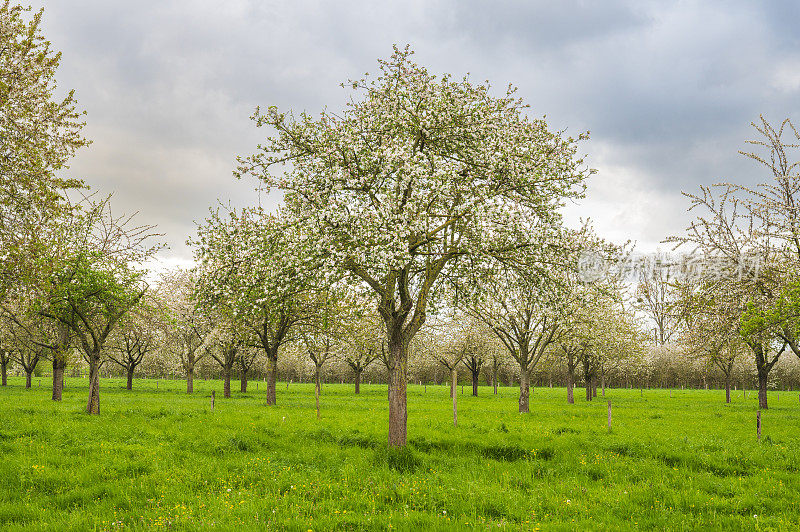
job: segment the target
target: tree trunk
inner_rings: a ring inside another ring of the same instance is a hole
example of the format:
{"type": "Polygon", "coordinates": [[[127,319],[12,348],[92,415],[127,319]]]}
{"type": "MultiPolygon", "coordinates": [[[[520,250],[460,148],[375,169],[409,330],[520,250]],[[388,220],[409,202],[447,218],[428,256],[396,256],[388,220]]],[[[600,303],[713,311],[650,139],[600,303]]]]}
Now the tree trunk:
{"type": "Polygon", "coordinates": [[[388,346],[390,358],[388,395],[389,399],[389,414],[388,443],[389,447],[405,447],[407,440],[407,354],[406,343],[403,338],[402,325],[398,324],[390,330],[388,346]]]}
{"type": "Polygon", "coordinates": [[[26,384],[25,388],[28,389],[32,388],[31,387],[32,375],[32,370],[30,371],[26,371],[26,384]]]}
{"type": "Polygon", "coordinates": [[[457,368],[455,365],[451,371],[451,388],[453,391],[452,395],[453,417],[454,427],[457,427],[457,394],[455,393],[455,389],[457,385],[457,368]]]}
{"type": "Polygon", "coordinates": [[[758,378],[758,382],[759,388],[758,390],[759,408],[763,410],[768,409],[767,398],[767,376],[768,376],[766,372],[759,372],[758,378]]]}
{"type": "Polygon", "coordinates": [[[192,394],[193,392],[194,369],[193,365],[188,368],[187,369],[187,394],[192,394]]]}
{"type": "Polygon", "coordinates": [[[574,368],[568,368],[567,377],[567,400],[568,404],[574,404],[574,368]]]}
{"type": "Polygon", "coordinates": [[[128,390],[132,390],[134,367],[132,366],[128,368],[127,373],[127,384],[126,389],[128,390]]]}
{"type": "Polygon", "coordinates": [[[267,406],[276,405],[276,387],[277,365],[277,353],[274,357],[268,354],[269,365],[267,379],[267,406]]]}
{"type": "Polygon", "coordinates": [[[53,361],[53,372],[52,376],[53,380],[52,389],[52,401],[62,401],[63,379],[66,363],[59,354],[54,354],[53,361]]]}
{"type": "Polygon", "coordinates": [[[725,381],[726,403],[730,403],[731,401],[731,386],[730,377],[726,375],[725,381]]]}
{"type": "Polygon", "coordinates": [[[231,370],[227,368],[224,368],[224,394],[223,394],[225,398],[231,398],[231,390],[230,386],[231,376],[231,370]]]}
{"type": "Polygon", "coordinates": [[[99,415],[99,379],[100,359],[99,355],[92,354],[89,361],[90,365],[89,383],[90,387],[90,392],[87,404],[87,413],[92,414],[99,415]]]}
{"type": "Polygon", "coordinates": [[[496,396],[498,393],[498,369],[495,365],[493,368],[492,382],[493,380],[493,392],[496,396]]]}
{"type": "Polygon", "coordinates": [[[472,395],[476,397],[478,396],[478,388],[479,374],[479,370],[477,370],[472,372],[472,395]]]}
{"type": "Polygon", "coordinates": [[[364,371],[359,369],[360,370],[356,370],[355,375],[355,394],[360,394],[361,373],[364,371]]]}
{"type": "Polygon", "coordinates": [[[320,417],[320,405],[319,401],[321,389],[321,370],[320,366],[315,366],[315,389],[316,411],[316,415],[318,420],[320,417]]]}
{"type": "Polygon", "coordinates": [[[585,389],[586,395],[586,400],[591,402],[592,398],[592,375],[590,372],[590,368],[589,361],[585,358],[583,366],[584,366],[585,389]]]}
{"type": "Polygon", "coordinates": [[[240,374],[240,392],[242,393],[246,393],[247,391],[248,382],[247,371],[243,370],[242,370],[240,374]]]}
{"type": "Polygon", "coordinates": [[[597,380],[596,378],[593,374],[591,379],[592,385],[592,397],[595,398],[597,397],[597,380]]]}
{"type": "Polygon", "coordinates": [[[7,386],[7,370],[8,362],[4,362],[1,364],[2,380],[2,386],[7,386]]]}
{"type": "Polygon", "coordinates": [[[519,413],[529,413],[529,382],[530,378],[528,372],[527,367],[520,365],[520,385],[519,408],[519,413]]]}
{"type": "Polygon", "coordinates": [[[451,400],[456,394],[456,392],[457,384],[453,382],[452,377],[453,369],[450,369],[451,378],[449,380],[450,390],[450,394],[451,400]]]}

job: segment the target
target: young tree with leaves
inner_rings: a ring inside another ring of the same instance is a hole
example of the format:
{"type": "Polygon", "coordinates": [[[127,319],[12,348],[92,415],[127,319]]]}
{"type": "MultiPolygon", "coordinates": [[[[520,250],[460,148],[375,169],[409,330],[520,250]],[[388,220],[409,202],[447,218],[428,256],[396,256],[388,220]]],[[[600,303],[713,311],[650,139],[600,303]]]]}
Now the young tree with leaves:
{"type": "Polygon", "coordinates": [[[548,346],[557,341],[563,330],[562,314],[561,309],[567,295],[560,289],[565,285],[552,281],[551,275],[531,265],[509,267],[501,263],[480,282],[481,291],[465,307],[471,316],[482,321],[498,338],[518,365],[520,378],[519,413],[529,413],[530,374],[544,355],[548,346]]]}
{"type": "Polygon", "coordinates": [[[355,394],[360,394],[360,387],[363,373],[380,355],[382,346],[385,340],[385,335],[380,322],[380,318],[370,313],[360,314],[349,323],[344,324],[347,328],[345,344],[341,357],[354,373],[355,394]]]}
{"type": "Polygon", "coordinates": [[[214,320],[217,324],[211,334],[211,343],[209,346],[209,354],[218,364],[222,370],[223,380],[223,394],[225,398],[231,398],[231,380],[233,368],[238,358],[240,350],[246,345],[245,340],[242,336],[238,324],[229,316],[218,313],[214,315],[214,320]]]}
{"type": "Polygon", "coordinates": [[[31,9],[5,0],[0,5],[0,132],[0,257],[0,294],[27,273],[31,253],[36,253],[38,230],[71,209],[64,196],[66,190],[84,187],[81,181],[60,176],[75,151],[89,143],[80,134],[85,123],[80,119],[83,113],[77,109],[73,91],[69,91],[63,99],[56,98],[57,89],[55,76],[62,54],[54,50],[42,31],[43,9],[30,15],[31,9]]]}
{"type": "Polygon", "coordinates": [[[248,383],[248,375],[258,358],[259,351],[254,348],[244,348],[239,350],[236,361],[240,377],[240,393],[247,393],[248,383]]]}
{"type": "Polygon", "coordinates": [[[142,362],[147,354],[152,353],[157,347],[159,342],[152,307],[145,302],[136,310],[129,313],[120,324],[111,344],[106,352],[108,359],[125,370],[127,379],[126,389],[132,390],[133,380],[136,369],[142,362]]]}
{"type": "Polygon", "coordinates": [[[122,318],[140,302],[148,288],[143,278],[146,271],[134,267],[154,254],[161,246],[149,244],[153,237],[152,226],[132,226],[132,216],[115,217],[111,210],[109,197],[98,202],[89,203],[66,223],[59,239],[55,238],[46,258],[47,266],[42,270],[50,275],[40,281],[41,295],[36,303],[37,314],[69,329],[90,368],[90,392],[86,410],[91,414],[99,414],[99,373],[107,340],[122,318]]]}
{"type": "Polygon", "coordinates": [[[663,345],[671,340],[679,328],[677,306],[678,295],[673,285],[675,280],[671,278],[671,273],[675,271],[670,258],[663,254],[659,254],[649,262],[648,267],[641,270],[635,292],[635,308],[646,316],[654,326],[652,340],[658,345],[663,345]]]}
{"type": "Polygon", "coordinates": [[[292,330],[308,316],[311,289],[310,274],[316,267],[307,251],[308,244],[298,243],[302,238],[281,218],[256,208],[242,211],[214,212],[198,230],[198,236],[195,246],[195,257],[198,263],[198,297],[212,305],[224,305],[239,324],[247,331],[248,345],[263,350],[268,360],[267,405],[276,404],[276,387],[278,356],[281,346],[293,339],[292,330]]]}
{"type": "Polygon", "coordinates": [[[707,283],[697,283],[692,279],[684,279],[677,285],[679,296],[677,307],[681,325],[680,340],[689,357],[705,359],[709,365],[718,368],[723,375],[725,390],[726,403],[730,403],[733,371],[736,362],[741,356],[743,344],[738,325],[736,309],[724,307],[729,301],[717,294],[707,283]]]}
{"type": "Polygon", "coordinates": [[[693,272],[707,297],[714,301],[712,307],[725,323],[730,323],[754,356],[759,386],[759,407],[767,410],[767,385],[769,373],[789,345],[781,336],[782,324],[767,318],[782,284],[781,253],[771,232],[769,221],[755,214],[754,207],[737,196],[738,188],[731,185],[719,185],[714,187],[701,187],[701,193],[696,195],[686,194],[692,202],[692,209],[705,212],[693,221],[684,236],[669,237],[668,241],[693,246],[703,260],[702,267],[693,272]]]}
{"type": "Polygon", "coordinates": [[[197,306],[193,298],[196,291],[196,275],[190,271],[179,268],[162,273],[153,298],[161,316],[160,323],[164,337],[171,343],[177,353],[187,381],[187,394],[193,393],[194,376],[195,368],[207,354],[206,341],[211,330],[210,322],[197,306]]]}

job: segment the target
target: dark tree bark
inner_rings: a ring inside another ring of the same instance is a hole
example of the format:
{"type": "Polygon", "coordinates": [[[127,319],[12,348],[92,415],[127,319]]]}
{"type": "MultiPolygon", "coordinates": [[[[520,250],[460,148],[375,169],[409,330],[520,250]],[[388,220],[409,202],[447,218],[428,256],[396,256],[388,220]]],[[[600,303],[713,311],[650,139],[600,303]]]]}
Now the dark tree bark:
{"type": "Polygon", "coordinates": [[[32,376],[40,360],[43,347],[36,345],[31,346],[27,346],[16,351],[17,355],[16,362],[22,366],[26,376],[26,389],[30,389],[32,384],[32,376]]]}
{"type": "Polygon", "coordinates": [[[89,378],[90,392],[87,407],[87,413],[97,415],[100,413],[99,405],[100,401],[99,396],[99,384],[100,362],[100,353],[91,353],[89,358],[90,370],[89,378]]]}
{"type": "Polygon", "coordinates": [[[212,352],[211,355],[214,360],[218,362],[222,370],[224,382],[224,387],[223,394],[224,398],[231,398],[231,390],[230,385],[233,366],[237,358],[239,347],[236,343],[232,342],[221,345],[221,357],[212,352]]]}
{"type": "Polygon", "coordinates": [[[232,373],[230,369],[223,369],[224,387],[224,392],[223,394],[225,398],[231,398],[231,389],[230,385],[231,377],[231,373],[232,373]]]}
{"type": "Polygon", "coordinates": [[[273,354],[272,352],[268,352],[268,364],[267,387],[267,406],[276,405],[276,390],[277,368],[277,351],[273,354]]]}
{"type": "Polygon", "coordinates": [[[575,352],[571,349],[565,349],[567,352],[567,400],[568,404],[574,404],[574,393],[575,371],[577,363],[575,359],[575,352]]]}
{"type": "Polygon", "coordinates": [[[0,349],[0,371],[2,374],[2,386],[7,386],[7,369],[9,364],[11,360],[10,352],[0,349]]]}
{"type": "Polygon", "coordinates": [[[484,361],[481,357],[474,355],[468,355],[463,361],[464,365],[469,369],[472,380],[472,396],[478,396],[478,384],[480,372],[484,361]]]}
{"type": "Polygon", "coordinates": [[[519,408],[519,413],[529,413],[529,385],[530,379],[527,366],[520,364],[520,385],[519,408]]]}
{"type": "MultiPolygon", "coordinates": [[[[724,377],[724,385],[726,394],[726,403],[731,403],[731,391],[732,373],[735,357],[723,358],[719,356],[719,351],[715,351],[711,353],[711,358],[714,363],[721,371],[724,377]]],[[[704,377],[705,388],[708,389],[708,384],[705,380],[705,375],[704,377]]]]}
{"type": "Polygon", "coordinates": [[[63,383],[64,373],[66,366],[66,362],[61,354],[54,354],[52,362],[53,371],[52,372],[52,401],[61,401],[62,399],[63,383]]]}
{"type": "Polygon", "coordinates": [[[389,447],[402,447],[406,445],[407,437],[407,367],[408,355],[407,348],[408,342],[402,329],[402,320],[396,326],[389,328],[388,350],[389,354],[389,371],[388,380],[389,416],[388,443],[389,447]]]}
{"type": "Polygon", "coordinates": [[[240,393],[247,393],[248,379],[249,371],[250,371],[256,359],[257,352],[253,351],[248,351],[240,350],[236,358],[240,372],[240,393]]]}
{"type": "Polygon", "coordinates": [[[316,413],[317,419],[321,418],[320,417],[320,404],[319,402],[321,390],[321,365],[317,364],[315,367],[315,391],[316,413]]]}
{"type": "Polygon", "coordinates": [[[524,413],[529,412],[530,381],[530,374],[535,368],[548,346],[558,340],[557,335],[560,329],[558,321],[546,316],[537,318],[532,310],[528,309],[517,314],[516,320],[512,319],[510,324],[497,324],[487,323],[519,365],[520,371],[520,383],[519,412],[524,413]]]}
{"type": "Polygon", "coordinates": [[[268,361],[267,390],[266,406],[276,406],[277,364],[280,346],[287,341],[287,335],[290,330],[304,315],[292,302],[274,313],[272,307],[264,307],[261,323],[252,329],[258,337],[258,344],[253,346],[263,349],[268,361]]]}
{"type": "Polygon", "coordinates": [[[584,355],[583,360],[584,374],[585,384],[586,400],[591,401],[593,396],[592,393],[592,382],[593,378],[590,361],[588,355],[584,355]]]}
{"type": "MultiPolygon", "coordinates": [[[[362,352],[355,355],[346,357],[345,360],[354,373],[355,389],[355,394],[360,394],[360,386],[362,378],[362,375],[366,368],[379,357],[377,348],[370,348],[362,352]]],[[[384,349],[381,357],[385,364],[387,363],[386,354],[384,349]]]]}
{"type": "Polygon", "coordinates": [[[726,404],[731,402],[731,380],[729,375],[725,375],[725,379],[726,404]]]}
{"type": "Polygon", "coordinates": [[[758,383],[759,387],[758,391],[759,409],[768,409],[767,396],[767,386],[768,376],[766,372],[759,372],[758,377],[758,383]]]}
{"type": "Polygon", "coordinates": [[[107,354],[108,359],[126,370],[127,378],[126,390],[132,390],[133,378],[136,369],[143,359],[146,354],[154,349],[155,345],[154,337],[142,330],[132,328],[121,333],[121,342],[114,346],[112,350],[107,354]],[[120,353],[117,355],[113,354],[116,352],[120,353]]]}
{"type": "Polygon", "coordinates": [[[186,367],[187,390],[187,394],[193,393],[194,368],[194,364],[186,367]]]}
{"type": "Polygon", "coordinates": [[[759,391],[758,389],[759,407],[761,410],[768,409],[767,396],[767,390],[768,374],[786,348],[788,343],[784,342],[781,348],[774,357],[770,359],[763,343],[756,341],[747,341],[747,342],[754,354],[757,368],[759,391]]]}

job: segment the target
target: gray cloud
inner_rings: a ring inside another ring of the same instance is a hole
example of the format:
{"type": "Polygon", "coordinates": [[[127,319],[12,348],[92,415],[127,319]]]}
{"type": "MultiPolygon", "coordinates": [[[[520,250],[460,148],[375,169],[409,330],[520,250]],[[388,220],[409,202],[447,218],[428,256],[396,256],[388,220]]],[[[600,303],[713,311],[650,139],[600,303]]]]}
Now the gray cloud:
{"type": "Polygon", "coordinates": [[[61,87],[74,89],[88,116],[87,135],[95,141],[74,160],[71,170],[103,192],[114,192],[118,210],[139,211],[143,222],[158,224],[173,246],[166,256],[185,258],[191,255],[183,243],[216,200],[244,206],[259,201],[252,182],[236,182],[231,176],[237,154],[251,153],[265,132],[255,130],[248,118],[257,104],[317,112],[324,106],[339,108],[349,95],[338,83],[376,69],[376,59],[389,56],[392,44],[411,43],[419,61],[433,70],[491,80],[497,88],[513,82],[538,116],[546,114],[552,126],[573,133],[591,129],[593,139],[584,146],[597,173],[585,202],[568,210],[568,217],[591,215],[609,236],[634,238],[651,246],[668,234],[681,231],[687,221],[680,192],[723,179],[752,184],[763,177],[758,168],[736,153],[753,134],[748,124],[762,113],[775,122],[789,115],[800,121],[800,32],[796,23],[800,10],[796,2],[663,2],[659,1],[465,2],[453,0],[375,3],[306,1],[288,2],[186,0],[126,2],[95,0],[46,0],[45,25],[48,37],[64,54],[58,77],[61,87]]]}

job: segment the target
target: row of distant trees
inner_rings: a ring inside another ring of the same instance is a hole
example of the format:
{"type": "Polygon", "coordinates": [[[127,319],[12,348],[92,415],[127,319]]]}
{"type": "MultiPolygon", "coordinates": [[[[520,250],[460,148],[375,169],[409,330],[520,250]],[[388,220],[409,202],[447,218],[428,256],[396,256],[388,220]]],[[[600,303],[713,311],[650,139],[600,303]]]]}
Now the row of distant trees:
{"type": "MultiPolygon", "coordinates": [[[[186,379],[185,355],[181,357],[182,338],[172,330],[173,320],[162,318],[170,313],[141,305],[131,311],[139,323],[129,318],[124,326],[112,335],[104,350],[100,377],[127,377],[129,389],[134,377],[186,379]],[[151,314],[147,320],[141,318],[144,312],[151,314]],[[155,316],[161,313],[162,323],[155,316]]],[[[422,336],[410,352],[409,381],[441,385],[450,381],[452,368],[456,369],[459,383],[482,385],[517,386],[520,382],[518,365],[490,330],[484,328],[482,342],[474,342],[461,357],[457,345],[437,344],[434,336],[427,334],[422,336]]],[[[617,353],[607,359],[599,387],[726,388],[726,375],[707,357],[686,351],[685,346],[666,343],[662,345],[651,345],[643,352],[617,353]]],[[[380,353],[381,331],[377,328],[372,333],[375,347],[364,346],[362,337],[338,337],[331,342],[332,354],[319,366],[322,382],[365,382],[386,384],[388,377],[388,368],[380,353]]],[[[282,349],[277,368],[278,381],[313,382],[317,367],[315,361],[301,343],[295,340],[282,349]]],[[[560,350],[551,346],[529,376],[533,386],[564,386],[567,382],[567,362],[560,350]]],[[[265,380],[271,369],[266,357],[259,355],[258,349],[244,347],[248,354],[235,360],[230,375],[246,389],[246,379],[265,380]]],[[[5,373],[28,376],[28,385],[33,376],[51,375],[51,370],[36,359],[35,352],[28,352],[22,344],[19,349],[7,349],[5,373]]],[[[784,358],[776,365],[768,385],[772,389],[790,389],[800,385],[800,365],[795,358],[784,358]]],[[[730,385],[739,388],[757,388],[757,373],[744,351],[736,359],[730,373],[730,385]]],[[[193,374],[201,378],[224,378],[225,368],[206,351],[219,346],[207,345],[197,354],[193,374]]],[[[77,350],[73,350],[68,365],[72,376],[86,376],[91,369],[77,350]]],[[[454,327],[447,338],[463,338],[463,330],[455,323],[448,323],[454,327]]],[[[576,370],[576,384],[585,385],[586,379],[582,367],[576,370]]],[[[439,333],[447,326],[439,324],[439,333]]],[[[184,272],[176,276],[188,278],[184,272]]]]}

